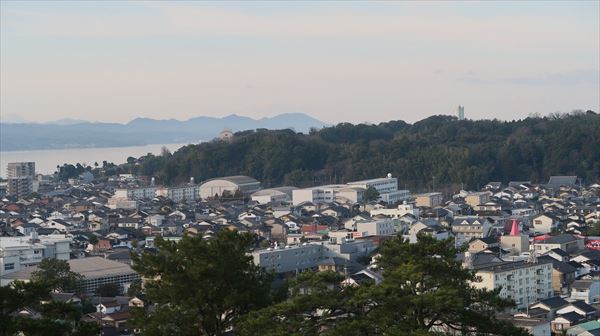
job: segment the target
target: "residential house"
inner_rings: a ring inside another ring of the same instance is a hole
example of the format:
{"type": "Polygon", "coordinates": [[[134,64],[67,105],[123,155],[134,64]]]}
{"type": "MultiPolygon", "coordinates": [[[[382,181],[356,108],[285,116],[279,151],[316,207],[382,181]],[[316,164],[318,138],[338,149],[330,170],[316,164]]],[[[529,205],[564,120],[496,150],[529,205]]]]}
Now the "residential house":
{"type": "Polygon", "coordinates": [[[555,236],[550,236],[546,239],[539,241],[535,242],[535,249],[538,254],[545,254],[549,252],[554,249],[559,249],[564,251],[570,254],[576,253],[584,250],[584,239],[570,234],[562,234],[555,236]]]}
{"type": "Polygon", "coordinates": [[[455,237],[455,242],[457,246],[467,243],[471,240],[475,238],[486,238],[490,234],[491,226],[490,222],[486,218],[472,217],[456,217],[452,223],[451,229],[455,237]]]}
{"type": "Polygon", "coordinates": [[[571,298],[577,300],[582,300],[589,304],[594,304],[600,302],[600,279],[596,278],[591,279],[585,279],[575,280],[571,285],[571,298]]]}
{"type": "Polygon", "coordinates": [[[533,231],[538,232],[543,234],[550,233],[555,229],[558,228],[559,223],[559,219],[554,216],[547,214],[543,213],[535,216],[532,219],[533,227],[533,231]]]}

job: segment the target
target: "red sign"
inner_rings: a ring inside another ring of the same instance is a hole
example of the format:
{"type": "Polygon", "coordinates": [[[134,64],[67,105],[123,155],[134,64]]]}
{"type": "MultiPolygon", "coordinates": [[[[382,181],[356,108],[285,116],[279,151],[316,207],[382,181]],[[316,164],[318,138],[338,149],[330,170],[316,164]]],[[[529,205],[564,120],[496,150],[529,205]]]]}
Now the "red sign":
{"type": "Polygon", "coordinates": [[[587,240],[586,243],[586,248],[596,250],[600,250],[600,239],[595,239],[593,240],[587,240]]]}

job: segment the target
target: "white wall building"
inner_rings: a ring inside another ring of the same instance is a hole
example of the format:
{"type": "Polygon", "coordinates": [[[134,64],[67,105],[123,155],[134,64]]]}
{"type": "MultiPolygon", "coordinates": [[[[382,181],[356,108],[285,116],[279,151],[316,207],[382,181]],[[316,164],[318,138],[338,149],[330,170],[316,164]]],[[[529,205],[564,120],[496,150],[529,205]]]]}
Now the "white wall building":
{"type": "Polygon", "coordinates": [[[471,284],[476,288],[484,288],[490,290],[501,287],[500,297],[512,299],[516,302],[516,308],[524,308],[533,303],[539,300],[552,297],[553,291],[552,263],[550,261],[532,263],[525,261],[515,261],[495,264],[491,266],[476,269],[476,275],[481,277],[482,281],[471,284]]]}
{"type": "Polygon", "coordinates": [[[119,188],[115,189],[114,197],[117,198],[132,200],[143,199],[151,199],[156,197],[156,192],[159,187],[152,186],[147,187],[133,188],[119,188]]]}
{"type": "Polygon", "coordinates": [[[334,184],[294,190],[292,196],[294,206],[303,202],[320,203],[330,203],[334,201],[343,202],[361,203],[364,199],[364,192],[371,187],[377,190],[380,193],[379,200],[389,203],[395,203],[410,200],[410,192],[407,190],[398,190],[397,179],[388,174],[389,177],[350,182],[346,184],[334,184]]]}
{"type": "Polygon", "coordinates": [[[392,218],[378,218],[377,219],[365,220],[359,220],[354,223],[354,237],[380,236],[391,235],[395,234],[395,226],[392,218]]]}
{"type": "Polygon", "coordinates": [[[414,203],[405,203],[397,205],[397,208],[390,209],[384,208],[376,208],[371,210],[370,213],[371,216],[382,215],[397,219],[407,214],[412,214],[415,218],[419,218],[420,214],[420,209],[414,207],[414,203]]]}
{"type": "Polygon", "coordinates": [[[306,202],[310,202],[314,204],[323,203],[330,203],[334,201],[336,196],[336,193],[341,190],[348,187],[345,185],[325,185],[323,186],[313,187],[293,190],[292,193],[293,204],[296,205],[306,202]]]}
{"type": "Polygon", "coordinates": [[[162,196],[170,199],[175,202],[190,201],[194,201],[198,199],[200,191],[200,187],[196,185],[189,184],[189,185],[178,186],[174,187],[161,187],[156,190],[156,196],[162,196]]]}
{"type": "Polygon", "coordinates": [[[45,235],[39,236],[34,232],[31,236],[13,237],[0,237],[0,276],[20,271],[23,268],[37,264],[44,258],[54,258],[62,260],[69,260],[71,251],[70,244],[72,239],[64,235],[45,235]]]}
{"type": "Polygon", "coordinates": [[[380,195],[379,200],[392,204],[395,203],[409,200],[411,196],[409,190],[399,190],[397,178],[392,177],[389,173],[388,176],[384,178],[378,178],[358,181],[350,182],[349,181],[348,185],[361,187],[367,189],[371,187],[377,190],[380,195]]]}

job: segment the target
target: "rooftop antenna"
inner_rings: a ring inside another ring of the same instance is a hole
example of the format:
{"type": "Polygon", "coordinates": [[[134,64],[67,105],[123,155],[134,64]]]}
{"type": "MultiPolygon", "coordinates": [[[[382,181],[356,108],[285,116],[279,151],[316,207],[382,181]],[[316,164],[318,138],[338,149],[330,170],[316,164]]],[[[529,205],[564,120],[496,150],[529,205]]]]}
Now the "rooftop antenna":
{"type": "Polygon", "coordinates": [[[538,262],[535,247],[535,239],[534,237],[533,242],[530,246],[529,252],[530,252],[528,260],[528,262],[534,264],[538,262]]]}

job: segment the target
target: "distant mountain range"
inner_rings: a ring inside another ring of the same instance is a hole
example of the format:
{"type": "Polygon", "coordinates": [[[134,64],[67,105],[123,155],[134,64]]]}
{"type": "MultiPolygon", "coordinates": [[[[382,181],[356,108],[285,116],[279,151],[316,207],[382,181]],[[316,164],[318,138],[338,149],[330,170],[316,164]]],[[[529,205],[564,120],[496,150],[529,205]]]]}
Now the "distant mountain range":
{"type": "Polygon", "coordinates": [[[312,128],[322,128],[328,124],[302,113],[287,113],[268,118],[256,119],[235,115],[230,115],[222,118],[208,117],[197,117],[182,121],[173,119],[161,120],[146,118],[137,118],[125,124],[89,122],[67,119],[49,123],[0,123],[0,150],[6,151],[19,150],[74,148],[136,146],[139,145],[196,142],[210,140],[217,136],[223,129],[228,128],[235,132],[260,128],[269,129],[282,129],[291,128],[298,132],[307,132],[312,128]]]}

